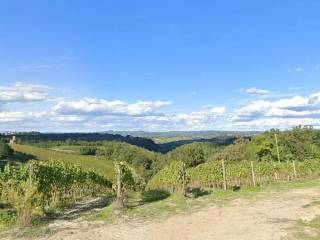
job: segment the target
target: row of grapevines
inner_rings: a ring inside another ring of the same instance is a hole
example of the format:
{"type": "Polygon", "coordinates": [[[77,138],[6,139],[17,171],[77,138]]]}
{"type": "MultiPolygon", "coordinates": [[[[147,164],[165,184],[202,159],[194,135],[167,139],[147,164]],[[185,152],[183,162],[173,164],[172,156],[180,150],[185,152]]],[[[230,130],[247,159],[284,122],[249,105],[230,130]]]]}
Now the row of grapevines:
{"type": "Polygon", "coordinates": [[[0,173],[0,202],[4,204],[10,205],[17,215],[22,221],[26,221],[34,215],[43,215],[47,212],[53,211],[58,206],[62,206],[67,203],[72,203],[80,198],[96,196],[101,193],[105,193],[111,190],[111,182],[95,172],[90,170],[85,170],[77,166],[61,162],[53,161],[45,162],[31,161],[27,165],[13,166],[7,165],[0,173]]]}
{"type": "MultiPolygon", "coordinates": [[[[255,184],[262,184],[277,181],[288,181],[294,178],[299,178],[315,175],[320,175],[320,160],[307,160],[302,162],[255,162],[251,165],[251,161],[243,161],[235,163],[226,164],[226,182],[229,187],[236,186],[249,186],[253,185],[255,180],[255,184]]],[[[187,173],[190,180],[188,185],[189,187],[212,188],[222,188],[223,184],[223,176],[221,164],[220,162],[206,162],[208,163],[201,164],[194,168],[187,169],[187,173]]],[[[181,189],[181,184],[178,180],[179,164],[175,162],[167,166],[158,173],[148,182],[147,187],[149,189],[161,189],[173,192],[181,189]]]]}

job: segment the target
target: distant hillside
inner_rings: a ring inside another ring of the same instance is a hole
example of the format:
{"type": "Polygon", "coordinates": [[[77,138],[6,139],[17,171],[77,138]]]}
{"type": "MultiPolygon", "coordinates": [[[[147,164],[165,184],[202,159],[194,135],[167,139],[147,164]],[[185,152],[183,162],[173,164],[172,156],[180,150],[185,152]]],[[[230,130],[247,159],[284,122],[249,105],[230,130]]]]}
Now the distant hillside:
{"type": "MultiPolygon", "coordinates": [[[[148,150],[157,151],[158,147],[156,143],[152,139],[139,137],[134,137],[129,135],[125,136],[119,134],[97,133],[47,133],[32,132],[28,133],[15,133],[20,143],[35,143],[47,141],[66,141],[70,140],[85,141],[117,141],[124,142],[141,147],[148,149],[148,150]]],[[[2,137],[8,138],[11,136],[6,136],[5,133],[2,137]]],[[[12,135],[12,133],[9,134],[12,135]]]]}
{"type": "Polygon", "coordinates": [[[175,131],[159,132],[155,132],[133,131],[108,131],[105,133],[112,134],[118,134],[123,136],[130,135],[136,137],[158,138],[175,138],[179,137],[190,138],[214,138],[224,136],[234,136],[238,137],[243,136],[251,136],[263,133],[264,132],[258,131],[217,131],[211,130],[213,131],[175,131]]]}
{"type": "Polygon", "coordinates": [[[12,135],[16,135],[19,143],[26,144],[37,145],[38,143],[53,142],[57,142],[59,141],[64,142],[64,145],[86,145],[83,143],[79,143],[79,141],[95,142],[106,141],[115,141],[128,143],[136,146],[145,148],[145,149],[157,152],[166,153],[178,147],[195,142],[207,142],[223,146],[232,144],[237,137],[243,137],[250,138],[251,136],[259,134],[259,132],[237,132],[215,131],[173,132],[120,132],[108,131],[110,132],[92,133],[42,133],[38,132],[16,133],[0,134],[0,138],[5,138],[8,140],[12,135]]]}

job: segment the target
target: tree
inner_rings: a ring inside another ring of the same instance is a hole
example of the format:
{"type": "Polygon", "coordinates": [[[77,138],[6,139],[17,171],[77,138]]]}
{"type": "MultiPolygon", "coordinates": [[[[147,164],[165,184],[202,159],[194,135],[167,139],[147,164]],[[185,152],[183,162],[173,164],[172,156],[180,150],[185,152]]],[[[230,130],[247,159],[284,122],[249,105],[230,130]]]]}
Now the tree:
{"type": "Polygon", "coordinates": [[[186,165],[187,168],[192,167],[194,167],[207,161],[209,157],[217,152],[217,148],[215,145],[208,143],[191,143],[193,144],[188,144],[180,147],[174,150],[166,155],[167,161],[167,162],[178,161],[183,161],[186,165]]]}
{"type": "Polygon", "coordinates": [[[6,143],[2,141],[0,141],[0,159],[2,159],[7,158],[13,154],[13,149],[6,143]]]}

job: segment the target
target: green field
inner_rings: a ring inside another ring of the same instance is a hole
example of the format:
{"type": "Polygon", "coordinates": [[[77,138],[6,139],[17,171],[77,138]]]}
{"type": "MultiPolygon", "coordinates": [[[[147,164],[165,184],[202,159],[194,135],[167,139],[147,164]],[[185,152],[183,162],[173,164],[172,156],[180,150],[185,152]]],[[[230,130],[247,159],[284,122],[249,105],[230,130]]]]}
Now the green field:
{"type": "Polygon", "coordinates": [[[84,168],[88,168],[93,169],[100,173],[104,175],[109,179],[113,179],[114,173],[114,166],[113,161],[105,159],[104,157],[90,156],[86,156],[70,153],[66,153],[53,150],[45,149],[26,145],[14,144],[12,146],[15,151],[31,155],[36,159],[41,160],[57,160],[67,162],[78,165],[84,168]]]}

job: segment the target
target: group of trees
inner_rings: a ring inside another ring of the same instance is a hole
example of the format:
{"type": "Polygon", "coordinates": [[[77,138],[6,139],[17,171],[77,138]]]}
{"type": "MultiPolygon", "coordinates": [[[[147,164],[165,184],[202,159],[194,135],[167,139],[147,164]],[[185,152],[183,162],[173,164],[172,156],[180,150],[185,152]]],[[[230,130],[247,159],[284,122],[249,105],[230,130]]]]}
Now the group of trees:
{"type": "Polygon", "coordinates": [[[320,158],[320,131],[312,128],[313,127],[296,127],[289,131],[271,130],[259,135],[255,136],[250,140],[248,140],[241,138],[237,139],[233,144],[226,147],[215,156],[217,158],[223,158],[228,161],[235,162],[243,160],[258,161],[279,161],[284,162],[293,160],[300,161],[311,159],[320,158]]]}
{"type": "Polygon", "coordinates": [[[0,159],[5,159],[9,157],[13,154],[13,149],[4,141],[0,140],[0,159]]]}

